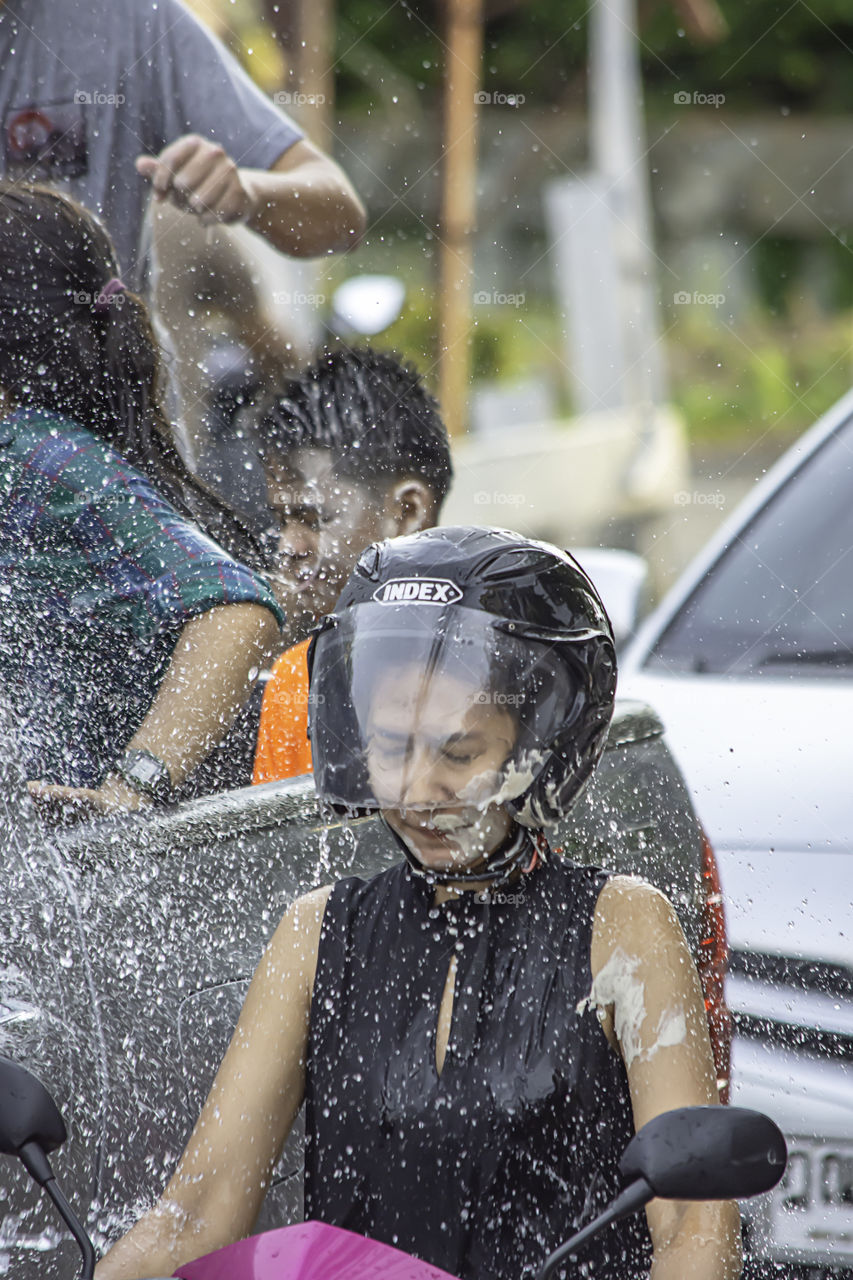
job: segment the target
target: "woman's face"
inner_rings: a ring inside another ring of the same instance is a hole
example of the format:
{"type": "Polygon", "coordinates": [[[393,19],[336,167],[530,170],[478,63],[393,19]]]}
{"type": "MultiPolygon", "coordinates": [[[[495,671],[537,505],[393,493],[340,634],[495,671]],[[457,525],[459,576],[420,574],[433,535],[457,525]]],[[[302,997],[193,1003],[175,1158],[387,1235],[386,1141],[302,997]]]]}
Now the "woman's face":
{"type": "Polygon", "coordinates": [[[425,680],[421,668],[414,664],[391,669],[375,686],[367,728],[367,759],[370,784],[386,820],[425,867],[442,871],[468,868],[496,849],[508,835],[513,821],[504,807],[489,800],[500,790],[501,772],[515,744],[516,728],[512,714],[464,679],[443,672],[425,680]]]}

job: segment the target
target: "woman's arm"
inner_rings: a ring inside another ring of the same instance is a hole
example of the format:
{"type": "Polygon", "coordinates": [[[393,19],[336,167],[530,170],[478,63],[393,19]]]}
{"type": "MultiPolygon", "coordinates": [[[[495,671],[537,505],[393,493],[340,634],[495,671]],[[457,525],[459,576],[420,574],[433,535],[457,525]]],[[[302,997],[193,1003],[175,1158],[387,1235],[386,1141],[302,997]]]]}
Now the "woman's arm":
{"type": "Polygon", "coordinates": [[[279,629],[272,613],[260,604],[245,603],[215,607],[185,624],[163,680],[148,713],[128,746],[147,749],[166,764],[174,785],[183,781],[225,734],[250,693],[260,668],[278,640],[279,629]]]}
{"type": "MultiPolygon", "coordinates": [[[[252,602],[217,606],[189,620],[182,630],[169,665],[148,713],[127,747],[147,750],[166,765],[173,785],[180,784],[225,734],[250,693],[257,673],[278,639],[279,631],[274,615],[266,607],[252,602]]],[[[43,809],[79,810],[80,816],[93,809],[104,812],[125,808],[141,808],[150,801],[113,773],[96,789],[73,788],[35,782],[29,784],[31,793],[43,809]]]]}
{"type": "MultiPolygon", "coordinates": [[[[596,908],[591,953],[594,997],[606,1036],[622,1055],[627,1071],[636,1130],[659,1113],[683,1106],[718,1104],[715,1073],[699,977],[674,910],[664,895],[647,883],[626,877],[613,877],[603,888],[596,908]]],[[[647,1205],[647,1215],[654,1248],[653,1280],[733,1280],[741,1274],[740,1221],[736,1203],[679,1202],[656,1200],[647,1205]]]]}
{"type": "Polygon", "coordinates": [[[97,1280],[133,1280],[172,1273],[176,1267],[244,1236],[251,1231],[288,1132],[302,1102],[311,999],[323,914],[330,889],[329,885],[298,900],[286,912],[255,973],[236,1030],[183,1156],[159,1202],[111,1249],[96,1269],[97,1280]]]}

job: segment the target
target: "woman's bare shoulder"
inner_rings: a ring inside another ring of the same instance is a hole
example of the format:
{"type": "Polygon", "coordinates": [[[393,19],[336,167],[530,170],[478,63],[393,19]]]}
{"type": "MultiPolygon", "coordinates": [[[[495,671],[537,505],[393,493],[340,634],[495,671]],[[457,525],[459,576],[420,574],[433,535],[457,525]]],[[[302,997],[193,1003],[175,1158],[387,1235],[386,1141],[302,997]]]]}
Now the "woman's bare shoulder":
{"type": "Polygon", "coordinates": [[[621,950],[649,954],[659,945],[667,942],[684,943],[681,927],[671,902],[661,890],[638,876],[613,875],[604,883],[595,907],[592,950],[592,963],[594,971],[609,958],[617,947],[621,950]]]}
{"type": "Polygon", "coordinates": [[[325,908],[333,886],[325,885],[298,897],[288,906],[267,949],[264,968],[268,972],[289,973],[295,978],[298,974],[310,991],[313,984],[325,908]]]}
{"type": "Polygon", "coordinates": [[[290,915],[295,926],[311,930],[316,928],[319,932],[328,898],[334,885],[328,884],[311,891],[295,899],[288,908],[286,915],[290,915]]]}
{"type": "Polygon", "coordinates": [[[596,912],[615,917],[631,916],[635,911],[667,914],[673,910],[670,901],[662,891],[640,876],[624,874],[615,874],[608,877],[603,886],[597,903],[596,912]]]}

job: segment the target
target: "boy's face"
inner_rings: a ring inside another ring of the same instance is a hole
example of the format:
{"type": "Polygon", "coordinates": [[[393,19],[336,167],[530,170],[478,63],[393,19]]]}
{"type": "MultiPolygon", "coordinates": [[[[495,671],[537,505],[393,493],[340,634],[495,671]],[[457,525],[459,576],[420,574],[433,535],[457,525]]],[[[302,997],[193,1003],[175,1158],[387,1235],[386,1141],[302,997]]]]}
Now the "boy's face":
{"type": "Polygon", "coordinates": [[[269,502],[280,523],[277,562],[267,575],[288,618],[288,632],[292,643],[302,637],[320,616],[331,611],[362,550],[373,541],[389,535],[390,497],[348,478],[334,475],[334,455],[326,449],[300,448],[266,466],[269,502]]]}

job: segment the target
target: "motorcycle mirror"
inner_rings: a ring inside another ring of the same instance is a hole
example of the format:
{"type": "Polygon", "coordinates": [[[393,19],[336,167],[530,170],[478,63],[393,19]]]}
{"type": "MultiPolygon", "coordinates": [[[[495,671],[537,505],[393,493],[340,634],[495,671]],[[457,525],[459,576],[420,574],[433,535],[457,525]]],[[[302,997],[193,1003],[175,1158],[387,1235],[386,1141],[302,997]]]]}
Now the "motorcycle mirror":
{"type": "Polygon", "coordinates": [[[83,1225],[68,1203],[56,1182],[47,1154],[56,1149],[66,1140],[67,1132],[61,1115],[50,1093],[32,1073],[10,1059],[0,1056],[0,1152],[17,1157],[32,1177],[47,1193],[81,1250],[83,1263],[80,1280],[92,1280],[95,1263],[94,1247],[83,1225]]]}
{"type": "Polygon", "coordinates": [[[784,1137],[772,1119],[758,1112],[738,1107],[709,1106],[680,1108],[659,1115],[645,1125],[629,1143],[620,1162],[620,1172],[627,1183],[643,1177],[658,1197],[685,1200],[743,1199],[768,1191],[780,1180],[786,1167],[787,1149],[784,1137]]]}
{"type": "Polygon", "coordinates": [[[30,1072],[8,1058],[0,1057],[0,1152],[17,1157],[26,1145],[34,1142],[46,1153],[53,1151],[65,1141],[67,1136],[66,1128],[56,1104],[44,1085],[30,1072]]]}
{"type": "Polygon", "coordinates": [[[332,300],[332,310],[334,320],[353,332],[366,337],[374,336],[390,326],[399,317],[405,298],[405,288],[401,281],[392,276],[373,274],[364,274],[347,279],[335,290],[332,300]]]}
{"type": "Polygon", "coordinates": [[[787,1148],[783,1135],[773,1121],[761,1113],[737,1107],[683,1107],[658,1115],[640,1129],[625,1149],[619,1167],[626,1186],[600,1215],[551,1254],[535,1280],[549,1280],[566,1261],[611,1223],[642,1208],[654,1197],[699,1201],[743,1199],[770,1190],[782,1178],[787,1162],[787,1148]]]}

